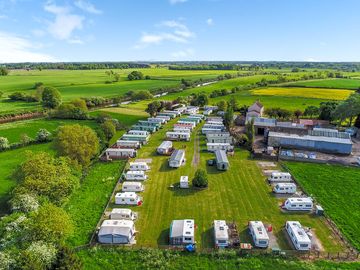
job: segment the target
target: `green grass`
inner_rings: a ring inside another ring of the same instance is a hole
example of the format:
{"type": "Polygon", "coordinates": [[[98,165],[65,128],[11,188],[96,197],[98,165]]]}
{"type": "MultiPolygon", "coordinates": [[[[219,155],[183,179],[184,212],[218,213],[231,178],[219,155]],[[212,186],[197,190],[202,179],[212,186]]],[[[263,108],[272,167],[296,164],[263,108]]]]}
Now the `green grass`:
{"type": "Polygon", "coordinates": [[[360,186],[360,170],[356,168],[306,163],[286,162],[286,165],[297,180],[309,194],[310,194],[324,207],[325,211],[337,225],[337,226],[351,243],[359,250],[360,248],[360,214],[359,210],[360,186]]]}
{"type": "Polygon", "coordinates": [[[16,186],[16,181],[11,177],[17,167],[24,161],[25,157],[26,151],[30,151],[37,152],[43,151],[53,153],[53,150],[50,143],[45,144],[33,145],[17,149],[1,152],[0,153],[0,216],[6,214],[8,209],[6,204],[8,199],[10,198],[10,191],[16,186]]]}
{"type": "Polygon", "coordinates": [[[196,238],[199,247],[205,248],[213,247],[212,228],[212,221],[216,219],[235,220],[239,226],[242,241],[250,241],[246,229],[247,224],[249,220],[260,220],[272,224],[280,247],[284,249],[291,249],[285,238],[283,227],[285,221],[291,219],[299,220],[303,225],[314,228],[325,249],[329,251],[338,251],[342,249],[339,243],[335,241],[329,229],[325,224],[324,219],[305,214],[285,214],[281,212],[278,206],[280,202],[271,193],[270,187],[265,183],[265,179],[255,161],[249,159],[248,151],[240,150],[236,151],[235,157],[229,157],[231,166],[230,170],[226,172],[219,172],[213,167],[206,166],[206,160],[213,158],[213,154],[203,151],[206,147],[204,137],[201,137],[201,161],[199,167],[206,169],[209,179],[209,188],[201,191],[191,189],[187,190],[172,189],[168,187],[178,182],[181,175],[188,175],[191,180],[196,170],[191,164],[194,151],[194,142],[174,142],[175,148],[185,148],[187,161],[185,166],[178,169],[169,169],[167,161],[169,157],[157,156],[155,152],[156,148],[164,139],[166,130],[173,124],[174,120],[167,124],[167,127],[152,135],[150,142],[139,151],[139,158],[152,158],[151,171],[143,194],[144,204],[140,207],[134,207],[135,211],[139,212],[140,218],[136,224],[139,233],[137,237],[137,245],[142,246],[155,247],[161,245],[166,245],[168,241],[169,225],[173,219],[194,218],[197,225],[196,238]]]}
{"type": "Polygon", "coordinates": [[[313,87],[328,88],[349,89],[358,89],[360,86],[360,80],[358,79],[325,79],[323,80],[305,81],[286,84],[288,86],[313,87]]]}
{"type": "Polygon", "coordinates": [[[81,187],[73,193],[64,207],[67,212],[70,216],[74,224],[75,229],[73,235],[67,239],[67,243],[71,246],[77,246],[84,245],[88,243],[100,217],[104,208],[105,207],[114,187],[120,176],[121,171],[125,165],[124,160],[119,162],[114,162],[108,163],[98,162],[93,165],[86,176],[81,183],[81,187]]]}

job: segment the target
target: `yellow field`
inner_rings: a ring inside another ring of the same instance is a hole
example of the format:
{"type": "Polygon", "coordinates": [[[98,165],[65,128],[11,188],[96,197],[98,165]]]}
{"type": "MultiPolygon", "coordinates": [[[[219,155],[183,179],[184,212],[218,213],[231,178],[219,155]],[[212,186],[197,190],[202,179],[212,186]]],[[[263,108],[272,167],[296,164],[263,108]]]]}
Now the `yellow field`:
{"type": "Polygon", "coordinates": [[[269,96],[299,97],[310,98],[324,99],[335,100],[344,100],[353,92],[352,90],[338,89],[313,88],[287,88],[271,87],[269,88],[258,89],[250,92],[254,95],[269,96]]]}

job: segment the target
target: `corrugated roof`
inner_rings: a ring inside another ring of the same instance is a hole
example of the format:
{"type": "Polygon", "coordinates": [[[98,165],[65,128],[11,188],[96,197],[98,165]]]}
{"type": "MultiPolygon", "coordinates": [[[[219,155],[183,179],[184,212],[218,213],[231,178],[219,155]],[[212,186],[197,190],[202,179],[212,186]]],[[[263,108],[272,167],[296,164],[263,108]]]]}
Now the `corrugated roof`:
{"type": "Polygon", "coordinates": [[[300,140],[302,140],[317,141],[335,143],[346,144],[352,144],[351,140],[348,138],[347,138],[327,137],[323,136],[301,135],[303,136],[296,134],[292,134],[277,132],[270,131],[268,136],[270,137],[287,138],[292,138],[300,140]]]}

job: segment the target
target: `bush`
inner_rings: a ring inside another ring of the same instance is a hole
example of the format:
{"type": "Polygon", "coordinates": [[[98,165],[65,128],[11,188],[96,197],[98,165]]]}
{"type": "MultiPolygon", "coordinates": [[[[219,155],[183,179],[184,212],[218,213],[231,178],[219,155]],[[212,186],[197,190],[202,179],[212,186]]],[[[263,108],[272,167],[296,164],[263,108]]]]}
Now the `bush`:
{"type": "Polygon", "coordinates": [[[50,138],[52,134],[48,131],[45,129],[41,129],[37,132],[36,139],[35,137],[36,142],[47,142],[51,140],[51,138],[50,138]]]}
{"type": "Polygon", "coordinates": [[[56,108],[60,105],[62,101],[60,93],[56,88],[52,87],[45,87],[42,93],[42,98],[43,106],[46,108],[56,108]]]}
{"type": "Polygon", "coordinates": [[[16,193],[13,197],[10,202],[11,207],[11,211],[16,212],[21,212],[26,213],[30,212],[35,211],[39,208],[39,203],[35,195],[27,194],[16,193]]]}
{"type": "Polygon", "coordinates": [[[128,75],[128,79],[131,80],[140,80],[144,79],[144,74],[143,76],[142,72],[137,71],[133,71],[128,75]]]}
{"type": "Polygon", "coordinates": [[[18,101],[33,102],[37,102],[38,100],[38,98],[34,96],[25,94],[26,93],[18,92],[14,92],[8,96],[10,100],[14,101],[18,101]]]}
{"type": "Polygon", "coordinates": [[[0,137],[0,150],[5,150],[10,148],[10,145],[8,139],[4,137],[0,137]]]}
{"type": "Polygon", "coordinates": [[[201,188],[204,188],[208,186],[208,180],[206,172],[202,169],[198,169],[196,172],[194,177],[192,181],[193,186],[201,188]]]}

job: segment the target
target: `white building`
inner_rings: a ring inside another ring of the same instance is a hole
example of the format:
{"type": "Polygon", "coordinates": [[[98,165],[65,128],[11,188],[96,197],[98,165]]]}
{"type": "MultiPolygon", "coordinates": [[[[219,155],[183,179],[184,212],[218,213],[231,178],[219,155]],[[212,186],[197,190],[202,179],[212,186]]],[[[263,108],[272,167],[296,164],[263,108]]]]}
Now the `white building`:
{"type": "Polygon", "coordinates": [[[185,114],[189,114],[189,115],[193,114],[197,114],[199,111],[199,107],[195,106],[190,106],[186,107],[186,108],[184,112],[185,114]]]}
{"type": "Polygon", "coordinates": [[[156,118],[165,119],[166,122],[171,120],[171,117],[166,115],[157,115],[156,118]]]}
{"type": "Polygon", "coordinates": [[[215,247],[218,247],[223,248],[228,247],[230,243],[229,238],[229,230],[225,220],[214,220],[214,235],[215,247]]]}
{"type": "Polygon", "coordinates": [[[138,141],[122,140],[117,140],[116,145],[117,147],[122,148],[130,148],[137,149],[141,147],[141,143],[138,141]]]}
{"type": "Polygon", "coordinates": [[[285,225],[286,230],[294,246],[297,250],[307,251],[311,249],[311,240],[302,226],[298,221],[287,221],[285,225]]]}
{"type": "Polygon", "coordinates": [[[111,244],[135,244],[135,234],[136,232],[134,222],[130,220],[104,220],[102,224],[98,233],[98,240],[100,243],[111,244]]]}
{"type": "Polygon", "coordinates": [[[113,208],[110,214],[110,219],[117,220],[134,220],[136,219],[136,215],[131,209],[125,208],[113,208]]]}
{"type": "Polygon", "coordinates": [[[189,129],[185,127],[176,127],[172,130],[175,132],[176,132],[191,133],[190,129],[189,129]]]}
{"type": "Polygon", "coordinates": [[[139,135],[148,136],[149,134],[149,132],[148,131],[140,130],[130,130],[126,133],[133,135],[139,135]]]}
{"type": "Polygon", "coordinates": [[[206,134],[207,140],[207,142],[212,143],[226,143],[233,144],[233,137],[229,134],[231,133],[225,132],[217,132],[213,133],[208,133],[206,134]]]}
{"type": "Polygon", "coordinates": [[[189,188],[189,185],[188,176],[181,176],[180,179],[180,188],[185,188],[185,189],[189,188]]]}
{"type": "Polygon", "coordinates": [[[171,154],[171,153],[173,149],[173,143],[170,141],[163,141],[157,149],[157,153],[161,155],[167,155],[171,154]]]}
{"type": "Polygon", "coordinates": [[[145,181],[148,177],[145,173],[145,171],[127,171],[125,174],[125,179],[128,181],[134,180],[137,181],[145,181]]]}
{"type": "Polygon", "coordinates": [[[194,244],[195,242],[195,227],[194,220],[192,219],[187,219],[183,220],[173,220],[170,227],[170,232],[169,239],[170,245],[181,245],[194,244]]]}
{"type": "Polygon", "coordinates": [[[211,152],[213,152],[217,150],[222,150],[227,151],[225,152],[231,151],[233,150],[233,146],[231,144],[227,143],[207,143],[207,150],[211,152]]]}
{"type": "Polygon", "coordinates": [[[150,166],[145,162],[130,162],[129,166],[129,170],[132,171],[145,171],[150,170],[150,166]]]}
{"type": "Polygon", "coordinates": [[[122,191],[125,192],[140,192],[144,191],[144,186],[141,182],[137,182],[125,181],[122,185],[122,191]]]}
{"type": "Polygon", "coordinates": [[[296,193],[296,187],[295,183],[277,183],[273,188],[273,192],[279,194],[292,194],[296,193]]]}
{"type": "Polygon", "coordinates": [[[192,129],[196,127],[197,123],[195,122],[189,121],[179,120],[175,125],[174,123],[174,127],[176,124],[181,124],[187,126],[191,126],[192,129]]]}
{"type": "Polygon", "coordinates": [[[106,148],[105,154],[107,159],[121,159],[132,158],[136,157],[137,152],[135,149],[125,148],[108,148],[107,150],[106,148]]]}
{"type": "Polygon", "coordinates": [[[313,202],[311,198],[309,197],[304,197],[306,198],[300,197],[291,197],[293,198],[288,198],[284,203],[282,207],[287,210],[292,211],[311,211],[313,208],[313,202]]]}
{"type": "Polygon", "coordinates": [[[292,182],[292,178],[290,173],[286,172],[272,172],[270,176],[268,177],[268,181],[272,183],[290,182],[292,182]]]}
{"type": "Polygon", "coordinates": [[[176,150],[171,154],[169,161],[169,166],[173,168],[178,168],[185,163],[185,151],[183,150],[178,150],[180,149],[176,150]]]}
{"type": "Polygon", "coordinates": [[[170,132],[166,132],[166,138],[169,140],[186,141],[189,141],[190,139],[190,133],[183,132],[169,131],[170,132]]]}
{"type": "Polygon", "coordinates": [[[267,248],[269,244],[269,237],[267,233],[266,229],[264,225],[261,221],[250,221],[249,224],[249,228],[250,234],[252,237],[254,244],[256,247],[267,248]]]}
{"type": "Polygon", "coordinates": [[[156,118],[158,117],[154,118],[147,118],[147,121],[151,122],[162,123],[160,124],[165,124],[166,120],[162,118],[156,118]]]}
{"type": "Polygon", "coordinates": [[[115,204],[120,205],[136,205],[140,206],[142,203],[142,197],[141,197],[137,194],[134,192],[124,192],[120,193],[117,193],[115,196],[115,204]]]}

